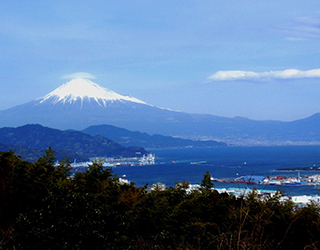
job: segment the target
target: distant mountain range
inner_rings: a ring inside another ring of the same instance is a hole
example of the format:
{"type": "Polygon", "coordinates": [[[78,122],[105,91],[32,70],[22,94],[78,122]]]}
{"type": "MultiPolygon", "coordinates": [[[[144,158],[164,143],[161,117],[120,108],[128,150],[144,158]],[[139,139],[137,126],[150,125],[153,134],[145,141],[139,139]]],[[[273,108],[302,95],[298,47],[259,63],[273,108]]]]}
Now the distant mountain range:
{"type": "Polygon", "coordinates": [[[98,125],[96,126],[91,126],[81,131],[81,132],[89,134],[93,136],[100,135],[109,138],[114,141],[122,145],[127,146],[138,146],[146,148],[175,148],[182,147],[180,148],[191,147],[208,147],[227,146],[227,144],[223,142],[219,142],[211,140],[197,141],[192,140],[188,139],[175,138],[170,136],[165,136],[156,134],[154,135],[150,135],[146,133],[142,133],[137,131],[133,132],[126,129],[121,128],[110,125],[98,125]]]}
{"type": "MultiPolygon", "coordinates": [[[[121,95],[100,86],[87,79],[76,78],[61,86],[45,96],[24,104],[0,112],[0,127],[8,126],[13,127],[22,126],[26,124],[41,124],[48,127],[65,130],[70,129],[83,130],[91,126],[107,124],[133,131],[137,131],[153,135],[158,134],[176,137],[194,139],[210,139],[238,145],[263,145],[286,144],[320,144],[320,113],[307,118],[291,122],[271,121],[257,121],[240,117],[230,118],[201,114],[192,114],[170,110],[153,106],[133,97],[121,95]]],[[[97,134],[91,130],[90,134],[97,134]]]]}
{"type": "Polygon", "coordinates": [[[93,137],[90,135],[76,131],[63,131],[46,127],[39,125],[27,125],[17,128],[10,128],[6,127],[0,129],[0,151],[15,150],[17,154],[22,156],[23,159],[33,161],[45,154],[44,150],[50,147],[57,151],[55,156],[59,160],[63,158],[68,157],[70,161],[76,160],[79,161],[86,161],[93,157],[128,157],[141,156],[148,153],[143,147],[125,147],[111,140],[99,135],[93,137]]]}
{"type": "Polygon", "coordinates": [[[37,124],[35,125],[26,125],[15,128],[8,127],[0,128],[0,151],[6,151],[13,150],[25,160],[33,161],[44,155],[45,151],[49,146],[56,150],[55,157],[60,160],[66,157],[71,161],[75,160],[80,161],[86,161],[94,157],[128,157],[141,156],[148,153],[143,147],[153,148],[184,147],[208,147],[227,146],[226,143],[213,141],[196,141],[174,138],[169,136],[155,135],[152,136],[145,133],[135,132],[120,128],[108,125],[95,126],[89,127],[82,131],[63,131],[46,127],[37,124]]]}

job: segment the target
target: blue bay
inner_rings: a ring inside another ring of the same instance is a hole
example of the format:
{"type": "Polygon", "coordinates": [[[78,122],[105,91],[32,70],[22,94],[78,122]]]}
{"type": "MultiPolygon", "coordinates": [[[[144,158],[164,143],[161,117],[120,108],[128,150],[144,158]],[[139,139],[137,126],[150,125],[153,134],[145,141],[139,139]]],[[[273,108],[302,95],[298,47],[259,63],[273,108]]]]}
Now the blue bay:
{"type": "MultiPolygon", "coordinates": [[[[176,182],[184,180],[188,181],[192,184],[200,183],[205,172],[209,171],[214,178],[224,178],[233,179],[243,175],[252,175],[275,176],[279,175],[288,176],[298,176],[298,171],[274,171],[281,168],[292,168],[316,166],[320,166],[320,146],[275,146],[273,147],[228,147],[206,148],[171,149],[159,150],[151,150],[157,155],[156,165],[127,167],[121,166],[114,168],[113,172],[119,176],[126,175],[127,180],[135,182],[137,186],[142,186],[148,183],[150,185],[159,182],[166,184],[168,186],[174,186],[176,182]]],[[[281,190],[290,195],[313,195],[320,194],[320,190],[313,190],[311,186],[301,186],[297,187],[277,186],[270,185],[266,186],[257,185],[257,189],[281,190]]],[[[244,187],[253,188],[253,185],[246,186],[233,183],[221,183],[215,182],[215,187],[219,188],[238,187],[244,187]]],[[[320,174],[320,171],[299,171],[300,176],[307,175],[320,174]]]]}

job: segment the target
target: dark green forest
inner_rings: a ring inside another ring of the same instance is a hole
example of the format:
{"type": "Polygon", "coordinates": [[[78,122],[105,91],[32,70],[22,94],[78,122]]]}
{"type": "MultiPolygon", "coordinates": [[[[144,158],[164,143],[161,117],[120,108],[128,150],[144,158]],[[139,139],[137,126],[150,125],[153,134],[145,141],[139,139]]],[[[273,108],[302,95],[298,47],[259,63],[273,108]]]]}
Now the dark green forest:
{"type": "Polygon", "coordinates": [[[255,191],[244,197],[236,197],[215,191],[209,173],[205,173],[199,190],[187,193],[188,182],[180,179],[174,187],[169,187],[165,190],[150,190],[147,184],[143,187],[137,187],[134,183],[122,184],[111,169],[105,169],[96,161],[84,172],[71,175],[70,164],[67,159],[60,161],[59,166],[55,165],[54,149],[49,148],[44,155],[33,163],[23,160],[12,151],[0,153],[0,249],[147,249],[292,249],[320,249],[320,219],[318,207],[315,203],[302,208],[296,208],[291,201],[280,202],[281,192],[262,201],[255,191]]]}

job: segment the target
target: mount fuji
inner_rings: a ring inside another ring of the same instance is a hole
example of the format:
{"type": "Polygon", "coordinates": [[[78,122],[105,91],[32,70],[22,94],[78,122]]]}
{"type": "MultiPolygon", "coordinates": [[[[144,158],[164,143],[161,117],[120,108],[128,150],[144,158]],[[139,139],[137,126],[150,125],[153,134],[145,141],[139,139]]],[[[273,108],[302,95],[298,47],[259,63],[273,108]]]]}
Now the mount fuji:
{"type": "Polygon", "coordinates": [[[110,90],[102,87],[88,79],[82,78],[75,78],[59,87],[45,96],[39,98],[29,102],[0,112],[0,126],[16,127],[28,124],[40,124],[52,128],[65,130],[67,129],[82,130],[90,126],[95,125],[107,124],[123,128],[134,131],[139,131],[154,134],[160,134],[178,136],[189,136],[207,135],[208,129],[212,131],[212,123],[215,118],[214,116],[200,115],[194,115],[162,108],[159,108],[133,97],[121,95],[110,90]],[[210,120],[208,124],[207,118],[210,120]]]}
{"type": "Polygon", "coordinates": [[[46,95],[29,102],[0,112],[0,127],[15,127],[30,124],[39,124],[52,128],[66,130],[66,129],[83,130],[90,126],[107,124],[133,131],[182,137],[192,139],[206,138],[233,143],[247,144],[259,144],[259,145],[297,142],[320,143],[320,114],[316,114],[308,118],[291,122],[271,121],[257,121],[239,117],[231,118],[202,114],[192,114],[156,107],[134,97],[121,95],[105,88],[85,78],[75,78],[46,95]]]}
{"type": "Polygon", "coordinates": [[[39,124],[49,127],[63,130],[67,129],[82,130],[90,126],[95,125],[107,124],[135,131],[146,132],[152,134],[159,134],[179,136],[202,135],[206,135],[208,126],[212,131],[212,120],[218,117],[202,115],[193,115],[163,108],[159,108],[133,97],[121,95],[110,90],[102,87],[88,79],[82,78],[75,78],[59,87],[48,94],[35,100],[0,112],[0,126],[6,126],[13,127],[22,126],[26,124],[39,124]],[[211,120],[209,125],[207,119],[211,120]],[[199,126],[203,127],[200,130],[199,126]]]}
{"type": "Polygon", "coordinates": [[[87,79],[79,78],[75,78],[59,87],[48,94],[35,100],[0,112],[0,126],[9,126],[14,127],[29,124],[38,123],[50,127],[60,129],[83,129],[92,125],[109,124],[117,126],[121,126],[129,123],[138,128],[141,120],[146,117],[152,117],[149,115],[158,109],[134,97],[121,95],[110,90],[102,87],[95,83],[87,79]]]}

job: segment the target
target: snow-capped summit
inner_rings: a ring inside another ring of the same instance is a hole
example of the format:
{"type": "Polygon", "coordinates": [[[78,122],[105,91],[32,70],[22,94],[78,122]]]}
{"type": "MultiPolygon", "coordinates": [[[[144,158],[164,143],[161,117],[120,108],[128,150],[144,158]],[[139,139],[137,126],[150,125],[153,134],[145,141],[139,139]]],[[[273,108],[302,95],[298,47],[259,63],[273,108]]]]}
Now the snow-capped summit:
{"type": "Polygon", "coordinates": [[[53,104],[62,103],[64,104],[69,103],[74,103],[80,100],[82,104],[85,99],[90,102],[94,100],[101,106],[106,106],[108,102],[121,101],[119,102],[128,101],[142,104],[146,104],[146,103],[136,98],[128,96],[124,96],[102,87],[95,83],[87,79],[81,78],[76,78],[62,85],[53,91],[43,97],[37,99],[40,103],[49,102],[53,104]]]}

